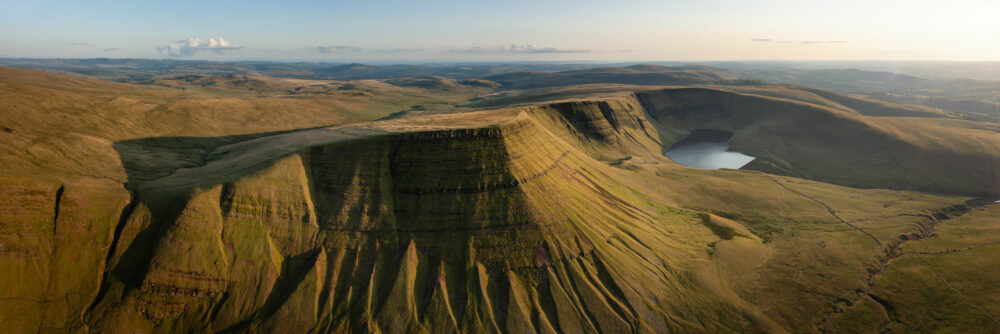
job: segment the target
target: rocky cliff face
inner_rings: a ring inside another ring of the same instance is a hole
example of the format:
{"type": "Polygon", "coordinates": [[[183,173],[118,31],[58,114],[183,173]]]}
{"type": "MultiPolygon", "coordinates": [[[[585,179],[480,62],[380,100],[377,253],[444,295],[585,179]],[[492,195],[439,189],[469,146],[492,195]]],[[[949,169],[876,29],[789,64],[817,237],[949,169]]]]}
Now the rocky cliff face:
{"type": "Polygon", "coordinates": [[[82,327],[79,316],[91,304],[100,284],[108,249],[112,244],[112,235],[120,213],[130,202],[128,193],[124,189],[88,184],[67,185],[51,182],[4,177],[0,181],[3,185],[0,189],[0,250],[0,267],[3,273],[0,282],[0,321],[12,331],[67,331],[82,327]]]}
{"type": "MultiPolygon", "coordinates": [[[[234,181],[165,193],[152,189],[125,222],[102,294],[87,315],[87,322],[106,332],[136,328],[170,331],[234,330],[347,331],[506,331],[510,332],[597,331],[659,331],[684,327],[665,301],[672,299],[673,268],[663,265],[670,244],[658,241],[671,223],[691,226],[697,223],[690,215],[666,215],[639,204],[606,174],[605,167],[548,132],[525,113],[499,125],[481,128],[402,133],[307,147],[234,181]]],[[[567,117],[575,133],[609,142],[615,128],[594,129],[593,122],[567,117]]],[[[553,107],[566,114],[573,104],[553,107]]]]}

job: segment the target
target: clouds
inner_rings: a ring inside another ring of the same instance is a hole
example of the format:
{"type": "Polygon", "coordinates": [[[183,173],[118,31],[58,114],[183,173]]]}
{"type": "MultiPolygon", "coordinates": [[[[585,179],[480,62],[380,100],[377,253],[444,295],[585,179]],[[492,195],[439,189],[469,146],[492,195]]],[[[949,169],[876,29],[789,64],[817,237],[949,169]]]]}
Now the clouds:
{"type": "Polygon", "coordinates": [[[576,49],[526,43],[509,43],[511,44],[496,45],[487,47],[475,46],[468,48],[456,48],[434,47],[425,48],[397,47],[361,47],[352,45],[336,44],[311,47],[309,50],[326,58],[349,59],[358,59],[369,58],[373,59],[384,58],[401,59],[405,58],[422,59],[432,59],[432,57],[467,57],[471,59],[493,56],[506,57],[513,57],[533,55],[583,54],[593,52],[588,49],[576,49]]]}
{"type": "Polygon", "coordinates": [[[774,40],[767,38],[752,38],[749,40],[753,42],[766,43],[779,43],[786,44],[790,43],[797,44],[836,44],[847,43],[847,41],[839,40],[802,40],[798,41],[792,40],[774,40]]]}
{"type": "Polygon", "coordinates": [[[172,57],[189,57],[201,52],[207,52],[219,54],[224,54],[241,50],[244,48],[225,40],[221,37],[215,37],[207,40],[203,40],[199,38],[189,38],[185,40],[181,40],[162,46],[156,48],[159,53],[166,53],[172,57]]]}
{"type": "Polygon", "coordinates": [[[564,53],[588,53],[590,50],[576,49],[565,49],[553,47],[545,47],[532,44],[511,44],[504,46],[504,52],[518,53],[537,54],[564,53]]]}
{"type": "MultiPolygon", "coordinates": [[[[404,47],[366,47],[344,44],[321,45],[302,48],[273,49],[247,48],[219,37],[204,39],[193,37],[156,47],[157,52],[172,57],[200,57],[214,55],[225,55],[238,52],[243,56],[250,56],[266,54],[272,57],[276,55],[292,55],[296,57],[323,59],[429,59],[429,57],[440,57],[450,55],[476,55],[510,57],[533,55],[554,55],[591,54],[595,52],[589,49],[566,48],[528,43],[512,43],[488,47],[475,46],[467,49],[404,47]]],[[[117,52],[125,49],[115,47],[102,49],[106,52],[117,52]]],[[[625,53],[632,52],[631,48],[620,52],[625,53]]]]}
{"type": "Polygon", "coordinates": [[[123,48],[106,48],[102,50],[106,52],[114,52],[123,50],[123,48]]]}
{"type": "Polygon", "coordinates": [[[467,49],[451,49],[448,53],[459,54],[498,54],[502,53],[519,54],[560,54],[583,53],[589,53],[591,50],[583,49],[569,49],[546,46],[541,46],[534,44],[508,44],[500,47],[492,48],[475,47],[467,49]]]}

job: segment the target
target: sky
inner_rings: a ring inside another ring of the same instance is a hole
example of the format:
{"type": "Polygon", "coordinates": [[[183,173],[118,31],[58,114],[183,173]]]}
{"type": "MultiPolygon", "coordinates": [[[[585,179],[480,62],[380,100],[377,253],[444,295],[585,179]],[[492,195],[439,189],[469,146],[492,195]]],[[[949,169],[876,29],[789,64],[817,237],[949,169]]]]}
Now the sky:
{"type": "Polygon", "coordinates": [[[108,1],[0,0],[0,57],[75,58],[155,58],[226,60],[350,61],[674,61],[789,60],[1000,60],[1000,1],[994,0],[839,0],[749,0],[647,1],[643,0],[591,1],[512,0],[508,1],[380,0],[330,1],[108,1]]]}

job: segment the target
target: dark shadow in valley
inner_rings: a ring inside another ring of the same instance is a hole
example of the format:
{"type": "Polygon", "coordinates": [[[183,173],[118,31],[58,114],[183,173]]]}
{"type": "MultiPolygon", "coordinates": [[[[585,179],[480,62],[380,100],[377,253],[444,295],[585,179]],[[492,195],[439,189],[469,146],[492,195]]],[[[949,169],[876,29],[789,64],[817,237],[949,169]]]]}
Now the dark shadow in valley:
{"type": "Polygon", "coordinates": [[[190,195],[190,189],[169,196],[151,195],[137,192],[139,184],[167,176],[179,169],[202,166],[220,156],[212,155],[218,147],[263,137],[324,127],[309,128],[240,135],[209,137],[152,137],[120,141],[112,144],[127,174],[127,187],[133,195],[123,211],[116,226],[106,260],[109,267],[97,296],[92,304],[91,309],[109,295],[111,284],[107,278],[113,277],[128,289],[141,289],[146,274],[152,269],[150,261],[158,246],[158,242],[176,221],[190,195]],[[122,235],[127,224],[136,224],[141,230],[127,238],[122,235]],[[139,203],[149,212],[133,216],[139,203]]]}
{"type": "Polygon", "coordinates": [[[127,188],[134,189],[140,183],[153,180],[167,176],[182,168],[191,168],[201,166],[217,158],[213,153],[219,147],[258,138],[305,130],[329,127],[327,126],[305,128],[249,134],[211,137],[149,137],[119,141],[112,144],[127,174],[127,188]]]}

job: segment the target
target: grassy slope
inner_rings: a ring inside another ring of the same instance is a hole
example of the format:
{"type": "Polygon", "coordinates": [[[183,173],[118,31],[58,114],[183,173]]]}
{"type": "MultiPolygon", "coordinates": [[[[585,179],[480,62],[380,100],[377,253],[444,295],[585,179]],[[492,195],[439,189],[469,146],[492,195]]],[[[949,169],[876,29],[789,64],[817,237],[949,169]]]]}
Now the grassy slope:
{"type": "Polygon", "coordinates": [[[997,250],[1000,206],[994,205],[974,211],[967,215],[940,223],[933,232],[935,237],[906,243],[906,253],[897,259],[875,286],[874,292],[886,299],[887,304],[891,305],[890,315],[894,321],[890,326],[897,331],[930,332],[975,332],[1000,325],[1000,310],[998,302],[998,278],[995,269],[996,262],[994,254],[997,250]]]}
{"type": "MultiPolygon", "coordinates": [[[[71,167],[51,172],[76,183],[41,181],[11,174],[3,180],[12,207],[4,209],[2,265],[20,278],[5,285],[0,322],[9,328],[134,329],[157,331],[247,329],[297,331],[315,327],[339,331],[406,330],[417,331],[566,331],[581,330],[812,331],[822,328],[878,328],[892,311],[868,300],[866,290],[882,299],[908,304],[912,294],[881,292],[878,282],[891,276],[901,258],[869,285],[889,257],[917,242],[900,243],[900,235],[927,237],[928,216],[962,204],[966,198],[884,190],[863,190],[749,171],[699,171],[676,165],[658,153],[693,123],[688,119],[666,121],[630,95],[598,90],[604,101],[579,101],[463,114],[404,117],[388,121],[292,132],[221,146],[247,137],[233,137],[198,150],[210,158],[205,166],[178,170],[169,177],[139,184],[139,197],[131,201],[121,188],[78,186],[90,177],[66,176],[71,167]]],[[[889,133],[912,146],[932,148],[933,142],[904,136],[931,123],[920,119],[866,118],[855,113],[765,98],[765,106],[856,122],[862,132],[889,133]]],[[[976,147],[963,137],[947,134],[988,123],[944,123],[933,138],[962,152],[994,145],[986,135],[976,147]]],[[[902,284],[902,292],[918,288],[921,294],[942,293],[941,286],[902,284]]],[[[922,318],[891,315],[895,326],[919,326],[922,318]]],[[[761,119],[781,118],[750,108],[741,110],[761,119]]],[[[995,212],[976,212],[967,219],[993,219],[995,212]]],[[[145,176],[163,173],[139,168],[145,176]]],[[[197,94],[222,95],[192,88],[197,94]]]]}
{"type": "Polygon", "coordinates": [[[201,165],[214,148],[273,132],[379,118],[418,104],[434,108],[451,108],[476,91],[444,92],[397,87],[377,82],[356,82],[345,88],[343,83],[286,80],[263,84],[270,90],[252,93],[224,82],[209,88],[190,84],[183,89],[121,84],[30,70],[0,69],[0,187],[7,205],[0,213],[0,255],[9,277],[3,291],[0,322],[25,325],[21,328],[81,326],[79,314],[95,298],[108,252],[112,247],[120,214],[133,202],[122,184],[163,177],[179,168],[201,165]]]}
{"type": "Polygon", "coordinates": [[[701,84],[724,80],[732,80],[738,76],[738,72],[719,68],[696,66],[669,67],[652,65],[634,65],[636,66],[591,69],[557,72],[520,72],[503,74],[486,77],[485,79],[499,83],[508,89],[527,89],[599,83],[608,83],[646,85],[654,85],[701,84]]]}

